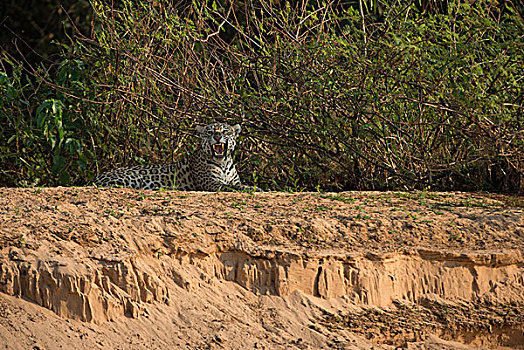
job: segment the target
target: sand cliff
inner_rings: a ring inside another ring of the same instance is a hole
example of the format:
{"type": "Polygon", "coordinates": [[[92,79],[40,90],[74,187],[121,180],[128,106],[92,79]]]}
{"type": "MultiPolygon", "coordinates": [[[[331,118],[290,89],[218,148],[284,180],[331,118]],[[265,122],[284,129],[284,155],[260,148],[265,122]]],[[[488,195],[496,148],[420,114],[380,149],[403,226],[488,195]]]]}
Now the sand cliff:
{"type": "Polygon", "coordinates": [[[416,349],[495,348],[524,348],[524,212],[520,198],[459,193],[385,192],[327,194],[307,193],[200,193],[137,191],[125,189],[52,188],[46,189],[0,189],[0,307],[0,340],[8,349],[53,348],[216,348],[236,349],[253,348],[319,348],[354,349],[403,347],[416,349]]]}

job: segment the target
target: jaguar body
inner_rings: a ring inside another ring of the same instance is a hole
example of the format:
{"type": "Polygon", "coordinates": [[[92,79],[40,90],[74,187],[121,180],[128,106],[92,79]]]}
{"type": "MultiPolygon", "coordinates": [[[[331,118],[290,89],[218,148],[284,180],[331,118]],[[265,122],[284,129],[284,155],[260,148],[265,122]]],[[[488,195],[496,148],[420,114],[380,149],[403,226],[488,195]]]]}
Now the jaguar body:
{"type": "Polygon", "coordinates": [[[189,156],[176,163],[166,164],[138,165],[114,169],[98,175],[92,183],[98,186],[111,187],[128,187],[138,189],[174,189],[190,191],[207,191],[250,190],[254,188],[242,184],[233,161],[232,154],[236,145],[236,141],[241,129],[239,124],[232,126],[222,123],[216,123],[205,126],[197,126],[196,130],[200,138],[200,143],[196,151],[189,156]]]}

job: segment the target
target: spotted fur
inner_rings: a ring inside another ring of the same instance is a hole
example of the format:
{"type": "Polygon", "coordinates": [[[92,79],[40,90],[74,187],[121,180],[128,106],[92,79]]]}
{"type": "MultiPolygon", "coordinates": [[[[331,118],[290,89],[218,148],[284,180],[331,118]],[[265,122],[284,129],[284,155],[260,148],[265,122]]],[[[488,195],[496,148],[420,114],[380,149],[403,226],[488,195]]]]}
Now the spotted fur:
{"type": "Polygon", "coordinates": [[[231,126],[223,123],[215,123],[203,127],[198,125],[196,129],[200,137],[200,143],[198,149],[188,157],[176,163],[152,165],[141,165],[119,168],[103,173],[96,177],[92,184],[107,187],[128,187],[138,189],[175,189],[191,191],[247,190],[254,189],[249,186],[242,185],[232,159],[232,154],[236,145],[236,139],[240,132],[240,125],[231,126]]]}

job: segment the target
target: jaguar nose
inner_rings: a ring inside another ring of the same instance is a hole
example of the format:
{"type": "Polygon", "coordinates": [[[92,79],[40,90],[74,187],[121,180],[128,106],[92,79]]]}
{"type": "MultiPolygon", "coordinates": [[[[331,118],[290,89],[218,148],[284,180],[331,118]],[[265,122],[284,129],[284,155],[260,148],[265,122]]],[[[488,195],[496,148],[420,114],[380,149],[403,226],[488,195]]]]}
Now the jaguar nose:
{"type": "Polygon", "coordinates": [[[213,137],[216,142],[218,142],[222,139],[222,135],[218,134],[214,134],[213,137]]]}

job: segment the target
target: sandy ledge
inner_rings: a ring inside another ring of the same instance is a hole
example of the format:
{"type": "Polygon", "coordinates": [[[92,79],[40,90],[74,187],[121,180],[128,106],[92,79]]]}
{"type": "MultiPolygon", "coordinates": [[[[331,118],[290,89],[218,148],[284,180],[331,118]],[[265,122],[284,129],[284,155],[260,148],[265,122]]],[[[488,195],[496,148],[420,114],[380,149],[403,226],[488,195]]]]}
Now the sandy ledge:
{"type": "Polygon", "coordinates": [[[171,348],[196,349],[406,349],[524,349],[524,215],[522,198],[482,194],[415,192],[277,193],[196,193],[118,189],[74,188],[0,189],[0,342],[7,349],[160,349],[171,348]]]}

